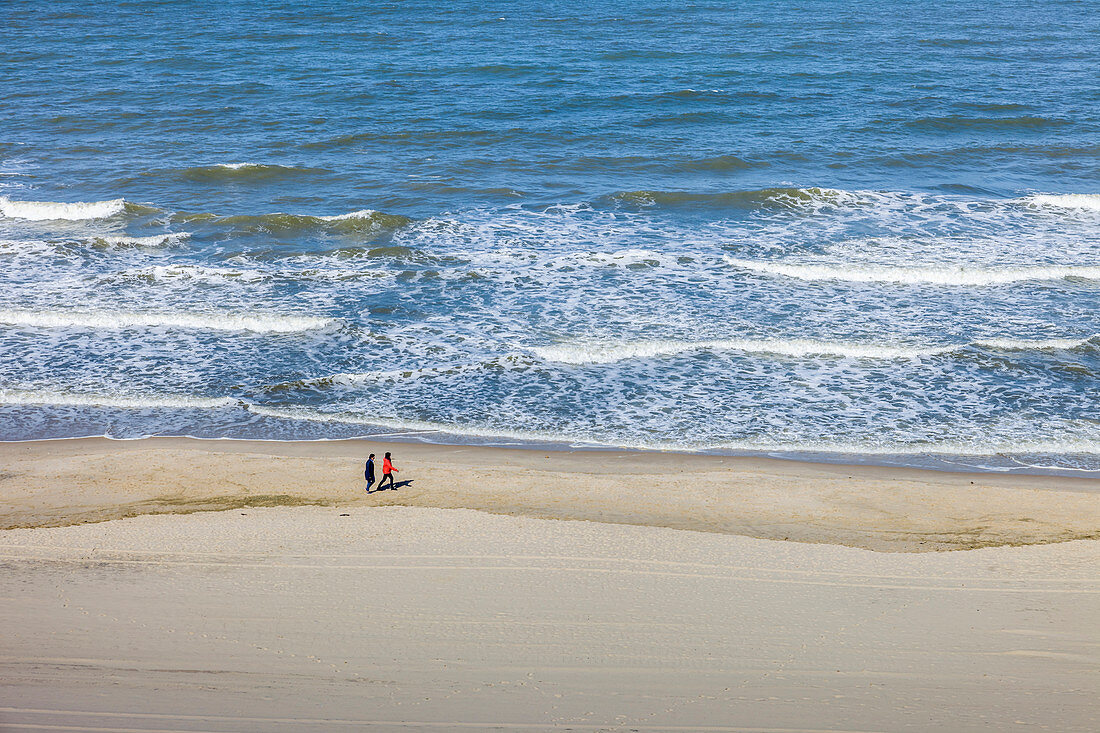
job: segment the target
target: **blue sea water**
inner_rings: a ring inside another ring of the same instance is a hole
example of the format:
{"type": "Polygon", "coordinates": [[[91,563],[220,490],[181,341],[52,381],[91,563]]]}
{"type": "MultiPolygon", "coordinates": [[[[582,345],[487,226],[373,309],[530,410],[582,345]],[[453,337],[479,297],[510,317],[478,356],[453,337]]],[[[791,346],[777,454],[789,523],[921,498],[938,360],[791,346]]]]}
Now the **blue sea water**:
{"type": "Polygon", "coordinates": [[[617,446],[821,456],[842,460],[1014,470],[1099,471],[1100,462],[1100,12],[1094,2],[525,2],[149,2],[113,3],[8,1],[0,14],[0,439],[150,434],[289,439],[386,434],[432,440],[617,446]]]}

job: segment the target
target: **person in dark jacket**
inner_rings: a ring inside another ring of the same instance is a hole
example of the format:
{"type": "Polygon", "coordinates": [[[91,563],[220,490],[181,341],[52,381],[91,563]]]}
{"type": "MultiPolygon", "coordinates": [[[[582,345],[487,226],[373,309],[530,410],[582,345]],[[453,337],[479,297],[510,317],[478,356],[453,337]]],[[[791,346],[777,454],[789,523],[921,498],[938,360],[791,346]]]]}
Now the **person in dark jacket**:
{"type": "Polygon", "coordinates": [[[375,481],[375,469],[374,462],[375,454],[371,453],[366,462],[365,470],[366,490],[369,494],[371,487],[375,481]]]}

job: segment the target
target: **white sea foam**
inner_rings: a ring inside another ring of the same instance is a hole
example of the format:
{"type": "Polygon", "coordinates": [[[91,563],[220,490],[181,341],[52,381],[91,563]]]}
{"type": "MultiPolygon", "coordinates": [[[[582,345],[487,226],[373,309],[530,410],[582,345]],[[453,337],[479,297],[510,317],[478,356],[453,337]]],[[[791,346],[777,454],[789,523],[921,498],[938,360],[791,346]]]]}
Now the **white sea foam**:
{"type": "Polygon", "coordinates": [[[15,201],[5,197],[0,197],[0,215],[11,218],[18,218],[30,220],[81,220],[105,218],[121,213],[125,208],[126,202],[123,198],[96,202],[78,202],[66,203],[42,201],[15,201]]]}
{"type": "Polygon", "coordinates": [[[264,167],[263,164],[259,164],[250,162],[240,162],[236,163],[219,163],[215,166],[232,170],[238,170],[246,168],[253,168],[264,167]]]}
{"type": "Polygon", "coordinates": [[[1100,265],[1054,266],[1039,266],[1016,268],[992,268],[953,266],[906,267],[902,266],[871,266],[840,264],[795,264],[776,262],[747,260],[724,256],[725,263],[739,268],[761,273],[810,281],[831,280],[871,283],[927,284],[957,286],[978,286],[1077,278],[1095,280],[1100,279],[1100,265]]]}
{"type": "Polygon", "coordinates": [[[247,405],[247,409],[255,414],[282,419],[382,427],[411,432],[433,432],[478,438],[505,439],[529,443],[540,442],[655,450],[696,450],[786,454],[913,455],[998,456],[1040,454],[1073,455],[1100,455],[1100,436],[1091,428],[1082,429],[1075,421],[1066,421],[1065,430],[1057,432],[1064,437],[1019,437],[1013,436],[921,442],[859,440],[855,441],[775,440],[765,438],[705,445],[689,445],[666,442],[646,442],[616,441],[612,444],[598,439],[551,431],[518,430],[484,425],[459,425],[420,420],[401,419],[354,412],[324,412],[307,408],[247,405]]]}
{"type": "Polygon", "coordinates": [[[1024,199],[1025,203],[1033,206],[1046,207],[1052,207],[1064,209],[1078,209],[1094,211],[1100,211],[1100,194],[1063,194],[1059,195],[1049,194],[1037,194],[1024,199]]]}
{"type": "Polygon", "coordinates": [[[523,370],[532,366],[533,362],[528,356],[510,355],[491,359],[486,361],[409,369],[387,370],[353,373],[340,373],[319,377],[308,378],[280,385],[322,386],[331,385],[357,386],[373,384],[414,381],[423,377],[454,376],[483,371],[487,369],[514,369],[523,370]]]}
{"type": "Polygon", "coordinates": [[[324,216],[315,217],[324,221],[336,221],[352,219],[368,219],[378,214],[378,210],[364,209],[338,215],[324,216]]]}
{"type": "Polygon", "coordinates": [[[592,342],[568,343],[532,348],[532,352],[548,361],[572,364],[600,364],[638,358],[647,358],[703,350],[729,350],[799,357],[818,355],[874,359],[907,359],[933,355],[954,350],[958,346],[898,346],[855,343],[817,341],[805,339],[722,339],[695,341],[661,340],[625,343],[608,343],[592,342]]]}
{"type": "Polygon", "coordinates": [[[0,324],[41,328],[58,328],[73,327],[99,329],[158,328],[215,330],[220,331],[249,331],[259,333],[276,333],[297,332],[326,327],[334,323],[333,319],[291,315],[248,315],[230,312],[213,312],[209,313],[97,311],[58,310],[44,311],[15,310],[0,310],[0,324]]]}
{"type": "Polygon", "coordinates": [[[785,442],[766,440],[735,441],[708,446],[709,450],[779,453],[814,454],[883,455],[998,456],[1047,454],[1062,455],[1085,454],[1100,454],[1100,436],[1074,435],[1063,438],[1000,438],[965,440],[950,440],[934,442],[870,441],[797,441],[785,442]]]}
{"type": "Polygon", "coordinates": [[[190,232],[179,232],[139,237],[141,236],[96,236],[93,241],[103,242],[114,247],[136,247],[151,248],[173,246],[190,237],[190,232]]]}
{"type": "Polygon", "coordinates": [[[612,252],[580,252],[570,253],[562,257],[557,264],[568,261],[573,264],[605,266],[620,266],[641,265],[660,261],[664,258],[660,254],[649,250],[635,249],[624,249],[612,252]]]}
{"type": "Polygon", "coordinates": [[[171,281],[184,280],[214,283],[235,282],[257,282],[269,278],[266,273],[254,270],[208,267],[195,265],[173,264],[171,265],[156,265],[138,269],[118,271],[96,277],[98,281],[105,282],[142,280],[149,281],[171,281]]]}
{"type": "Polygon", "coordinates": [[[231,406],[239,404],[237,400],[227,397],[202,397],[183,395],[132,395],[75,393],[47,390],[0,389],[0,404],[21,405],[99,406],[132,409],[166,408],[209,409],[231,406]]]}
{"type": "Polygon", "coordinates": [[[684,340],[660,340],[620,343],[588,342],[565,343],[531,348],[532,352],[544,360],[570,364],[601,364],[639,358],[650,358],[703,350],[738,351],[798,357],[818,356],[889,360],[896,359],[912,359],[954,352],[970,345],[1008,351],[1075,349],[1089,343],[1099,335],[1095,334],[1084,338],[1068,339],[1041,339],[1035,340],[1004,338],[979,339],[969,343],[914,346],[822,341],[807,339],[726,339],[692,341],[684,340]]]}
{"type": "MultiPolygon", "coordinates": [[[[281,419],[382,427],[409,432],[431,432],[490,439],[504,439],[521,442],[562,443],[571,445],[608,446],[603,443],[553,431],[533,431],[473,425],[459,425],[419,420],[394,418],[363,413],[344,412],[332,413],[297,407],[270,407],[249,404],[246,408],[254,414],[281,419]]],[[[655,444],[631,445],[620,446],[630,448],[646,448],[660,450],[673,450],[676,446],[655,444]]]]}

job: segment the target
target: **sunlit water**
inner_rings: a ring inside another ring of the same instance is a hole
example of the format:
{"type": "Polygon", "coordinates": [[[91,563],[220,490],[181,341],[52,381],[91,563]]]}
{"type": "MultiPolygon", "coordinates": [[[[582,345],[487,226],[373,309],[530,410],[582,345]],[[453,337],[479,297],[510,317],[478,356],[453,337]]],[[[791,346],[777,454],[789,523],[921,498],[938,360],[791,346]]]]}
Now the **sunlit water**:
{"type": "Polygon", "coordinates": [[[146,3],[94,8],[82,3],[14,2],[0,10],[0,439],[161,434],[289,439],[394,434],[430,440],[620,446],[822,456],[842,460],[1013,470],[1100,471],[1100,52],[1100,15],[1089,3],[777,3],[429,4],[146,3]]]}

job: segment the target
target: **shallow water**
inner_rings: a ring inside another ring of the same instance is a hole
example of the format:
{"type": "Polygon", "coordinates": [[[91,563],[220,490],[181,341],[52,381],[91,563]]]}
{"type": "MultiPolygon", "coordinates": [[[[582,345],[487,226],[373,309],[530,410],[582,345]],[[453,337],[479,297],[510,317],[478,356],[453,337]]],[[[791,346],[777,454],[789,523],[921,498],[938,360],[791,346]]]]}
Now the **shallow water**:
{"type": "Polygon", "coordinates": [[[0,61],[0,439],[163,434],[291,439],[399,433],[436,439],[812,454],[849,460],[1074,472],[1100,470],[1100,158],[1099,15],[1084,3],[876,4],[699,3],[511,4],[226,3],[211,10],[180,2],[129,4],[93,12],[83,3],[6,4],[0,61]]]}

